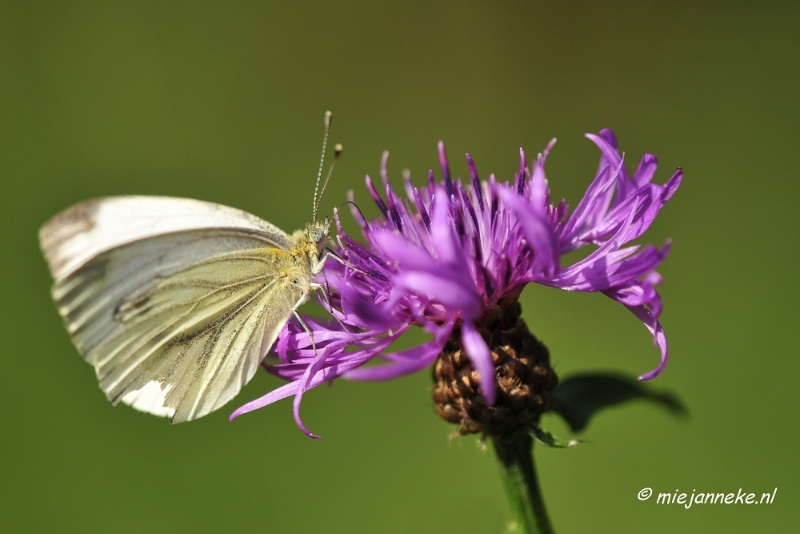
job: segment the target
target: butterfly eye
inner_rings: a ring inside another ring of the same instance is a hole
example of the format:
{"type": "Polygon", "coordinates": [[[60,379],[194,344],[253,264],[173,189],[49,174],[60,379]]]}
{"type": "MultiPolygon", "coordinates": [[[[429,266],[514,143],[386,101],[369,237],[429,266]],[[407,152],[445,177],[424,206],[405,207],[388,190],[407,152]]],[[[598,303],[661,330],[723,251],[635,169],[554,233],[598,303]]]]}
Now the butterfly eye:
{"type": "Polygon", "coordinates": [[[312,240],[315,244],[319,245],[327,238],[328,232],[329,223],[326,217],[325,223],[317,223],[312,226],[309,231],[309,235],[312,240]]]}

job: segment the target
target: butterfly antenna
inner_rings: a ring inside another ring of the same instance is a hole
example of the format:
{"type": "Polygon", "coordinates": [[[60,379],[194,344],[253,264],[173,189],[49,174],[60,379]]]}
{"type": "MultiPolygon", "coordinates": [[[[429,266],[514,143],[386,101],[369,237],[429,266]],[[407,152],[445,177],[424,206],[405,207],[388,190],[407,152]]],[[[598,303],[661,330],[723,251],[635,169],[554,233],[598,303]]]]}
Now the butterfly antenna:
{"type": "Polygon", "coordinates": [[[330,111],[326,111],[324,120],[325,124],[325,128],[322,147],[319,169],[318,170],[318,174],[315,186],[313,205],[313,221],[317,220],[318,207],[319,203],[318,198],[318,194],[319,186],[323,169],[328,138],[331,126],[332,114],[330,111]]]}
{"type": "MultiPolygon", "coordinates": [[[[319,195],[319,199],[320,201],[325,190],[329,180],[331,176],[336,163],[343,150],[342,144],[338,143],[334,146],[334,157],[319,195]]],[[[316,222],[316,216],[318,209],[318,201],[315,206],[314,219],[316,222]]]]}

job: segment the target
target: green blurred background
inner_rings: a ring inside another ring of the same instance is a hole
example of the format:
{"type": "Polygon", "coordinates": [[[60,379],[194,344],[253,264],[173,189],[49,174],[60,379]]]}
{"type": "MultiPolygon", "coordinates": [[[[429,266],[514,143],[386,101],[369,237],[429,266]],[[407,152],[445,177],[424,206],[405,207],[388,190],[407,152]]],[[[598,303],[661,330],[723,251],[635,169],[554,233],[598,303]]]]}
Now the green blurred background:
{"type": "MultiPolygon", "coordinates": [[[[240,207],[291,231],[308,222],[325,109],[335,112],[333,138],[346,148],[322,207],[329,214],[351,188],[368,214],[375,215],[363,186],[364,174],[377,175],[382,150],[391,150],[390,173],[398,184],[403,167],[420,183],[436,161],[435,142],[445,139],[455,174],[467,175],[462,153],[470,150],[482,176],[512,177],[520,145],[533,154],[558,137],[547,168],[553,194],[575,205],[595,172],[599,152],[582,134],[613,127],[632,166],[646,150],[660,157],[659,183],[680,166],[685,170],[684,184],[645,237],[648,243],[673,238],[672,253],[663,266],[664,325],[671,345],[671,363],[652,386],[679,393],[692,412],[682,421],[643,402],[601,413],[581,436],[591,443],[568,450],[536,449],[546,502],[558,532],[796,532],[798,528],[797,389],[798,218],[800,114],[800,14],[797,3],[713,2],[455,2],[395,4],[343,1],[279,7],[269,2],[1,3],[0,16],[0,217],[2,221],[3,369],[0,373],[0,529],[4,532],[503,532],[508,513],[494,457],[471,438],[448,438],[454,429],[434,416],[428,372],[379,384],[340,381],[305,396],[304,422],[324,440],[309,440],[295,427],[288,400],[228,423],[229,411],[281,384],[260,373],[225,410],[180,426],[106,401],[89,366],[76,354],[49,297],[50,279],[35,236],[42,221],[79,200],[105,195],[146,194],[194,197],[240,207]],[[778,491],[772,505],[661,505],[635,497],[644,486],[662,492],[778,491]]],[[[533,332],[544,340],[562,377],[578,371],[615,369],[633,375],[652,369],[658,357],[646,331],[633,316],[605,297],[532,287],[523,296],[523,311],[533,332]]],[[[546,417],[543,425],[565,438],[572,436],[560,419],[546,417]]]]}

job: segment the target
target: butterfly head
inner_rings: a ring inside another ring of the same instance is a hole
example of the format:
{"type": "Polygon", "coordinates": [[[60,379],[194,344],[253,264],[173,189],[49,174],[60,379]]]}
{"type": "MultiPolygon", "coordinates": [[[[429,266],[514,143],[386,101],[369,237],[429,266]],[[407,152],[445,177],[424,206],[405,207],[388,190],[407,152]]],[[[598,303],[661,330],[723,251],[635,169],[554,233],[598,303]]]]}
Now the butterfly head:
{"type": "Polygon", "coordinates": [[[318,221],[308,225],[305,230],[299,230],[294,234],[293,239],[295,246],[290,252],[293,256],[305,258],[313,274],[320,273],[324,264],[325,255],[323,251],[328,239],[329,228],[330,224],[326,217],[324,221],[318,221]]]}
{"type": "Polygon", "coordinates": [[[330,223],[328,218],[326,216],[324,221],[317,221],[309,226],[307,230],[310,240],[315,244],[318,249],[323,247],[328,239],[330,223]]]}

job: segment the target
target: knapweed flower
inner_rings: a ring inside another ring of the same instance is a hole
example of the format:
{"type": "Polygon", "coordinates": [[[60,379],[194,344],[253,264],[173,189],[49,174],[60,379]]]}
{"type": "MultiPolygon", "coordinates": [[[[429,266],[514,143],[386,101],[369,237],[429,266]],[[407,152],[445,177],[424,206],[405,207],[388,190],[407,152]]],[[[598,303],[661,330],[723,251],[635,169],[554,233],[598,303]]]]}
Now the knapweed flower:
{"type": "Polygon", "coordinates": [[[601,150],[599,169],[583,198],[571,214],[565,201],[551,202],[544,166],[553,142],[529,165],[524,151],[520,150],[520,166],[512,182],[498,182],[493,175],[481,182],[473,159],[467,154],[470,181],[453,180],[443,144],[437,145],[443,179],[437,183],[431,170],[426,187],[414,187],[407,173],[403,179],[407,199],[401,199],[389,184],[386,152],[381,163],[382,196],[368,175],[365,185],[383,215],[372,221],[365,220],[357,209],[350,210],[362,229],[363,245],[344,232],[337,213],[338,243],[334,250],[340,261],[329,260],[318,280],[327,290],[321,301],[336,319],[324,322],[305,317],[311,336],[295,319],[285,326],[272,350],[278,361],[265,368],[290,382],[235,411],[231,418],[294,395],[294,416],[302,431],[312,436],[300,420],[299,407],[304,391],[341,376],[356,380],[387,380],[434,365],[434,400],[441,417],[460,424],[462,431],[492,433],[534,422],[547,407],[547,393],[557,385],[547,351],[521,322],[518,298],[526,284],[533,282],[570,291],[600,292],[628,308],[651,332],[662,356],[659,365],[639,378],[652,379],[664,369],[668,353],[666,337],[658,319],[663,305],[654,286],[662,280],[655,270],[668,253],[669,243],[661,247],[629,244],[642,235],[678,187],[683,173],[679,169],[663,186],[651,183],[658,161],[647,153],[630,176],[612,131],[605,129],[598,135],[587,135],[601,150]],[[390,345],[412,327],[422,327],[432,339],[411,349],[387,353],[390,345]],[[562,255],[585,246],[597,247],[587,256],[569,265],[562,265],[562,255]],[[384,361],[381,365],[363,366],[375,358],[384,361]]]}

